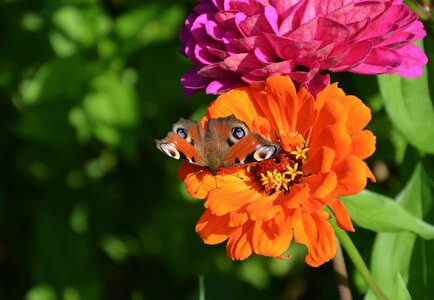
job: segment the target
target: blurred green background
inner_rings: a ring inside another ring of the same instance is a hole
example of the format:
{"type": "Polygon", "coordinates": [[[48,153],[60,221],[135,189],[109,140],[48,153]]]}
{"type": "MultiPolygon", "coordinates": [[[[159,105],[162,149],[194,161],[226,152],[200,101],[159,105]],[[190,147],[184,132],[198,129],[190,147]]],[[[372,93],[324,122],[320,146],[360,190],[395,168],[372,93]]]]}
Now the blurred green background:
{"type": "MultiPolygon", "coordinates": [[[[295,244],[291,246],[292,260],[285,261],[254,256],[243,262],[232,262],[225,255],[225,245],[205,246],[194,231],[194,225],[203,211],[202,202],[189,198],[176,176],[179,163],[164,156],[155,147],[154,139],[164,137],[178,117],[199,118],[213,96],[200,95],[185,99],[179,79],[191,64],[177,52],[180,45],[177,36],[186,16],[197,1],[81,0],[0,0],[0,299],[54,300],[105,299],[199,299],[200,292],[205,293],[206,299],[332,299],[338,298],[331,263],[318,268],[306,267],[303,261],[305,249],[295,244]]],[[[380,177],[378,184],[370,188],[393,197],[402,188],[412,171],[412,167],[406,172],[398,171],[408,152],[414,151],[393,127],[385,114],[375,77],[345,75],[333,77],[350,93],[354,93],[369,103],[375,114],[371,128],[379,138],[377,155],[369,163],[380,177]]],[[[374,233],[360,228],[351,236],[368,262],[374,233]]],[[[366,286],[350,266],[354,296],[359,299],[366,286]]]]}

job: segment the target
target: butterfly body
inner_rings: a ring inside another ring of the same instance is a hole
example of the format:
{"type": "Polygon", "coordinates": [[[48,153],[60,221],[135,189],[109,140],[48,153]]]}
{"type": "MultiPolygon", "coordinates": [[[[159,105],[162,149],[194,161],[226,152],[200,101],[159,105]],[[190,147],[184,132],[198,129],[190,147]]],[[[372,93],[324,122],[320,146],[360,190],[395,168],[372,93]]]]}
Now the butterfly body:
{"type": "Polygon", "coordinates": [[[206,167],[214,176],[221,167],[234,166],[259,161],[270,158],[277,154],[280,150],[279,144],[271,142],[263,138],[257,133],[250,131],[244,122],[240,121],[233,115],[223,118],[214,118],[209,120],[208,125],[208,132],[199,122],[181,119],[173,125],[172,131],[165,138],[160,140],[156,140],[157,148],[170,157],[177,159],[185,159],[191,163],[196,165],[206,167]]]}

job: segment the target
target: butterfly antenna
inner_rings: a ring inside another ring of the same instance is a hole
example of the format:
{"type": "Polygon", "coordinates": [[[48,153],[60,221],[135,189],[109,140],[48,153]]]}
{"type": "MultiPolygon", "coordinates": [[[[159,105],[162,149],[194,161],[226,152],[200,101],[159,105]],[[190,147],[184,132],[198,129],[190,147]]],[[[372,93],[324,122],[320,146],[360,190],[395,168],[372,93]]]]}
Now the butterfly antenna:
{"type": "MultiPolygon", "coordinates": [[[[224,175],[225,174],[236,177],[237,178],[243,181],[244,179],[244,178],[236,174],[232,174],[227,172],[222,169],[218,170],[221,171],[221,175],[222,179],[218,178],[217,174],[215,175],[213,175],[215,183],[215,187],[218,188],[218,182],[219,180],[225,184],[224,175]]],[[[191,176],[195,176],[203,172],[204,171],[206,171],[206,169],[202,169],[194,173],[188,175],[184,180],[188,180],[191,176]]],[[[200,188],[204,186],[204,181],[202,180],[199,185],[197,189],[195,190],[194,195],[195,193],[196,195],[200,188]]]]}
{"type": "Polygon", "coordinates": [[[236,177],[237,178],[243,181],[244,179],[244,178],[236,174],[233,174],[229,173],[222,169],[220,169],[221,173],[222,173],[221,175],[222,179],[221,180],[224,184],[225,182],[224,178],[224,174],[225,174],[236,177]]]}
{"type": "MultiPolygon", "coordinates": [[[[195,176],[203,172],[204,171],[206,170],[204,169],[202,169],[194,173],[188,175],[184,180],[184,181],[189,179],[191,176],[195,176]]],[[[203,184],[202,181],[201,182],[198,187],[194,193],[196,195],[199,190],[203,184]]]]}
{"type": "Polygon", "coordinates": [[[199,190],[202,184],[203,186],[203,184],[202,182],[198,187],[194,193],[196,195],[199,190]]]}

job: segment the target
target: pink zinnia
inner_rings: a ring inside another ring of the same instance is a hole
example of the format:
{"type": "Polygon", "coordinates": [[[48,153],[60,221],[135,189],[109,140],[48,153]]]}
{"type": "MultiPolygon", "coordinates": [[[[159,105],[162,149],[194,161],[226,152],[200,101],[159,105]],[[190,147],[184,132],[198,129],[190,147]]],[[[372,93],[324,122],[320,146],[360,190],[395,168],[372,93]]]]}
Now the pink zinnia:
{"type": "Polygon", "coordinates": [[[423,66],[427,61],[426,55],[417,47],[410,43],[425,37],[423,26],[415,14],[399,0],[358,0],[352,1],[324,0],[320,1],[306,0],[201,0],[186,20],[186,26],[179,36],[183,44],[182,53],[190,59],[194,65],[181,79],[187,94],[203,89],[212,94],[220,93],[244,83],[262,82],[271,75],[287,75],[314,94],[329,83],[329,75],[323,75],[321,71],[341,72],[346,71],[364,74],[375,74],[394,73],[407,77],[415,77],[421,75],[423,66]]]}

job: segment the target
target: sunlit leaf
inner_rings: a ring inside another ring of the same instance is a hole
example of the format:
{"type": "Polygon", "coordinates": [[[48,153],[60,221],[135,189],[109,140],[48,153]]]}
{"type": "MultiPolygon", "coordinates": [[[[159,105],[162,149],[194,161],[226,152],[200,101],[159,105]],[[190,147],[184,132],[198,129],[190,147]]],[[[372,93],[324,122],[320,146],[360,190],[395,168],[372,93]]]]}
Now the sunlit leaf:
{"type": "MultiPolygon", "coordinates": [[[[379,233],[376,238],[373,249],[371,264],[371,270],[374,277],[385,293],[390,297],[394,294],[395,279],[398,273],[402,276],[404,282],[408,282],[409,278],[410,264],[416,239],[416,234],[408,232],[403,232],[399,233],[379,233]]],[[[397,198],[399,205],[417,217],[422,218],[424,214],[423,201],[432,202],[432,196],[426,191],[430,189],[430,184],[424,170],[421,165],[417,165],[412,176],[403,190],[397,198]]],[[[374,295],[369,291],[364,299],[375,299],[374,295]]],[[[424,270],[418,270],[419,273],[424,270]]]]}
{"type": "Polygon", "coordinates": [[[52,47],[54,51],[58,57],[68,57],[78,53],[79,52],[79,48],[77,44],[69,39],[64,35],[58,31],[52,31],[49,35],[48,37],[50,41],[52,47]]]}
{"type": "Polygon", "coordinates": [[[241,278],[245,281],[258,288],[264,288],[269,285],[270,277],[264,266],[260,263],[260,259],[252,259],[243,261],[239,270],[240,274],[239,274],[241,278]]]}
{"type": "Polygon", "coordinates": [[[41,284],[33,287],[27,292],[25,299],[28,300],[56,300],[56,296],[55,292],[51,286],[45,284],[41,284]]]}
{"type": "Polygon", "coordinates": [[[39,31],[42,27],[44,23],[44,21],[43,17],[39,14],[31,12],[27,12],[22,16],[21,21],[21,27],[25,30],[33,32],[35,32],[39,31]]]}
{"type": "Polygon", "coordinates": [[[401,275],[402,274],[397,273],[395,283],[395,285],[393,297],[392,299],[397,300],[411,300],[412,298],[401,275]]]}
{"type": "Polygon", "coordinates": [[[178,33],[180,26],[184,17],[184,12],[181,6],[177,5],[173,5],[169,7],[161,5],[163,4],[157,2],[143,6],[138,9],[133,10],[125,14],[118,18],[115,25],[115,29],[117,33],[122,40],[126,40],[130,42],[128,46],[133,48],[150,43],[169,39],[175,37],[178,33]]]}
{"type": "Polygon", "coordinates": [[[83,85],[87,83],[92,74],[91,68],[82,60],[78,58],[66,58],[64,59],[56,59],[50,60],[43,64],[35,73],[33,77],[22,82],[20,86],[20,91],[22,99],[22,105],[33,105],[42,102],[58,101],[59,102],[68,100],[68,98],[77,98],[83,85]]]}
{"type": "Polygon", "coordinates": [[[125,242],[121,239],[115,236],[109,235],[105,235],[101,240],[101,246],[102,248],[113,260],[118,261],[124,260],[129,254],[129,250],[125,242]]]}
{"type": "Polygon", "coordinates": [[[88,7],[85,9],[80,9],[75,6],[64,6],[53,15],[53,21],[62,34],[63,34],[71,40],[83,46],[88,47],[96,43],[97,39],[106,35],[111,29],[111,21],[98,7],[88,7]]]}
{"type": "Polygon", "coordinates": [[[84,126],[83,130],[78,127],[79,132],[87,132],[87,125],[98,139],[110,145],[117,146],[126,145],[134,142],[132,134],[135,132],[138,121],[138,105],[132,82],[123,81],[114,73],[109,72],[95,78],[93,82],[93,91],[84,97],[83,104],[83,110],[87,119],[83,120],[80,114],[75,113],[72,117],[71,121],[77,126],[84,126]]]}
{"type": "Polygon", "coordinates": [[[410,213],[406,210],[394,200],[385,196],[366,190],[359,194],[341,198],[343,202],[350,212],[350,214],[355,223],[361,227],[378,232],[389,232],[410,231],[420,236],[425,239],[434,239],[434,226],[425,222],[419,218],[410,213]]]}
{"type": "MultiPolygon", "coordinates": [[[[434,265],[431,258],[431,253],[434,253],[434,240],[429,241],[417,239],[415,245],[410,266],[410,273],[408,283],[408,287],[411,292],[413,299],[429,299],[432,294],[433,296],[434,288],[432,284],[434,280],[434,265]]],[[[427,173],[433,166],[429,159],[423,165],[423,171],[421,175],[421,186],[415,188],[420,190],[421,198],[419,202],[414,201],[405,207],[410,211],[418,212],[428,222],[434,225],[434,198],[432,176],[430,178],[427,173]]],[[[402,193],[398,201],[402,201],[406,198],[406,193],[402,193]]],[[[409,190],[408,193],[413,193],[415,190],[409,190]]]]}
{"type": "Polygon", "coordinates": [[[70,216],[69,222],[71,229],[75,232],[79,234],[83,233],[87,230],[88,224],[88,220],[89,210],[86,204],[84,203],[77,203],[73,209],[70,216]]]}

